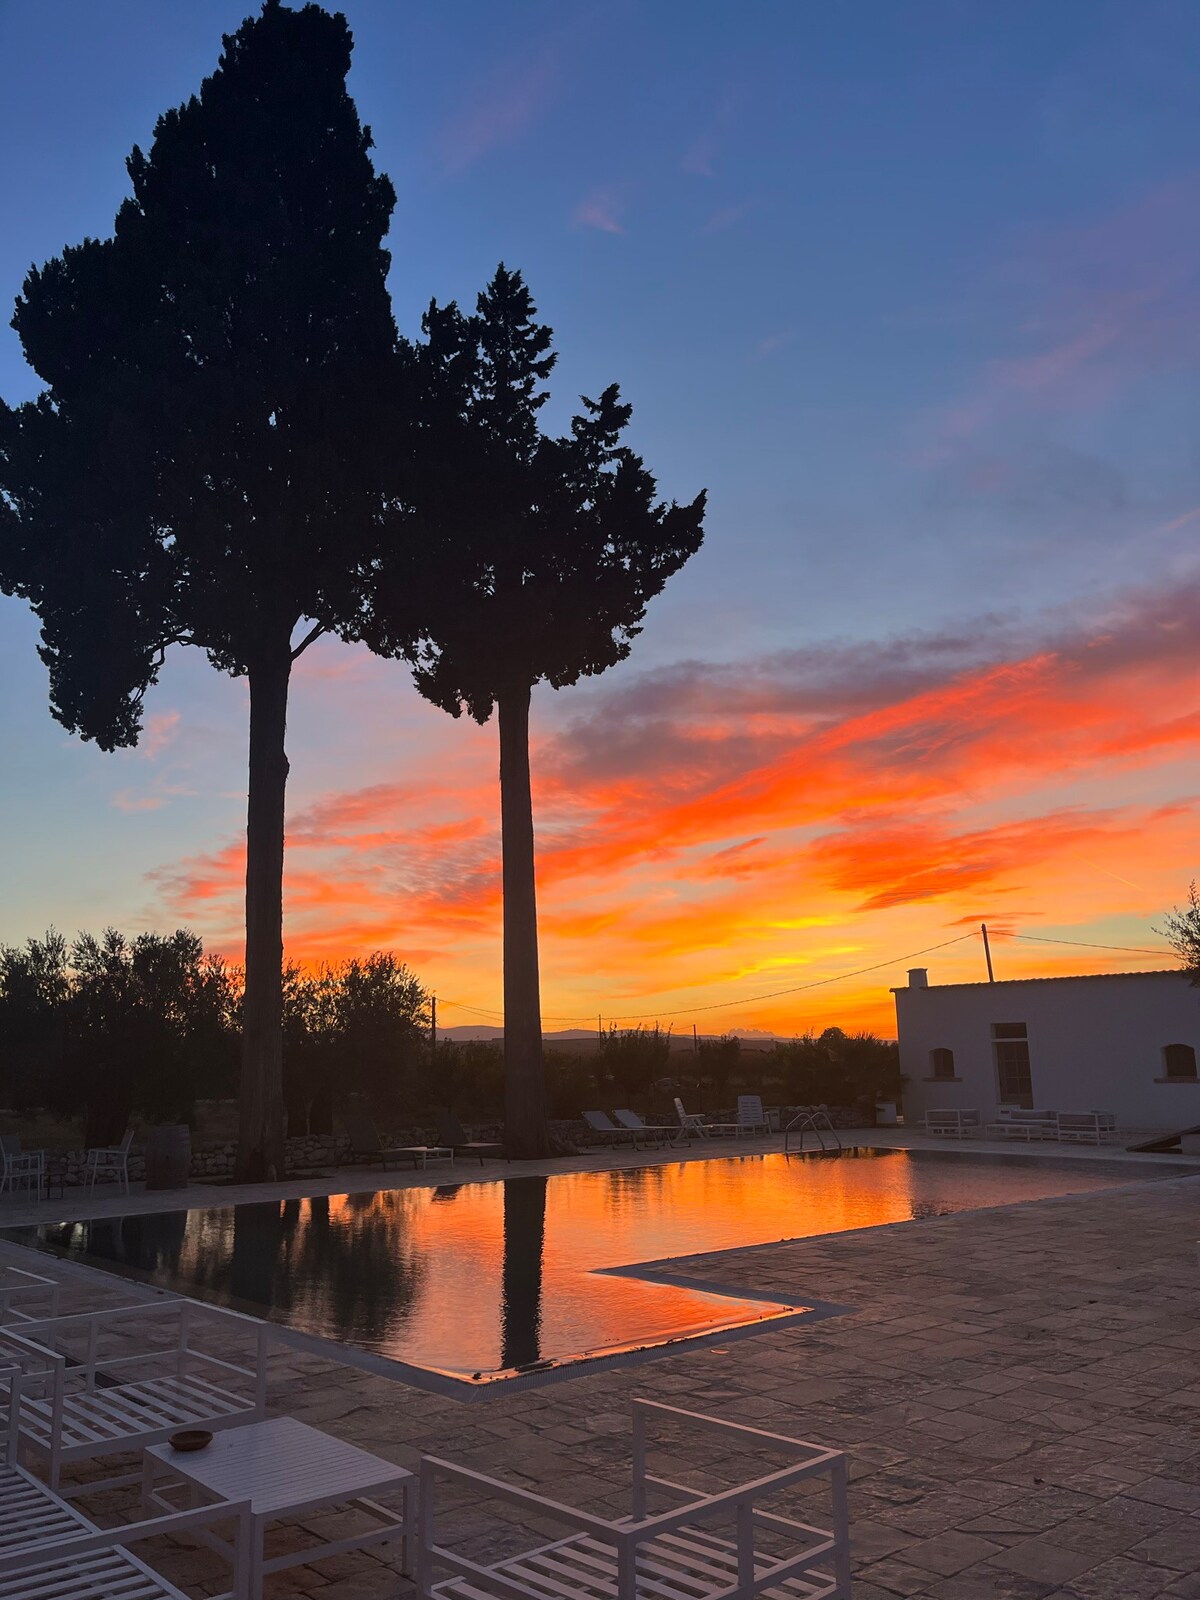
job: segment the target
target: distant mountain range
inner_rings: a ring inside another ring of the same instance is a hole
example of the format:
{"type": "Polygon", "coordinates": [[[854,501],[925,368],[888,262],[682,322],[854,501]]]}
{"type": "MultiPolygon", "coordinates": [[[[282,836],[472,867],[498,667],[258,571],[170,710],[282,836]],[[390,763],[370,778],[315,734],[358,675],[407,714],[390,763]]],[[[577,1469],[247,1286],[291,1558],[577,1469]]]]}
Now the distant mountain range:
{"type": "MultiPolygon", "coordinates": [[[[490,1025],[467,1024],[438,1029],[438,1038],[457,1042],[478,1041],[503,1041],[504,1028],[490,1025]]],[[[597,1034],[595,1030],[579,1029],[543,1032],[543,1041],[547,1046],[564,1045],[597,1046],[597,1034]]],[[[731,1030],[748,1048],[764,1048],[790,1037],[752,1029],[731,1030]]],[[[686,1032],[672,1033],[672,1048],[692,1050],[693,1036],[689,1028],[686,1032]]],[[[723,1036],[718,1034],[700,1034],[701,1042],[723,1036]]]]}

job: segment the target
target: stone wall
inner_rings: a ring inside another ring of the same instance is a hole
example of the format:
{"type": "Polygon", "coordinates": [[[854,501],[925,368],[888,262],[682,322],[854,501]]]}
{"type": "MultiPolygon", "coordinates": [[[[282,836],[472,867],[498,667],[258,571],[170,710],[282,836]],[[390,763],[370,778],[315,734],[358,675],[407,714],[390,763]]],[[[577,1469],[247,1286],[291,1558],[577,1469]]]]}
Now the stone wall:
{"type": "MultiPolygon", "coordinates": [[[[302,1172],[369,1163],[369,1158],[352,1156],[346,1135],[298,1135],[287,1140],[287,1160],[289,1172],[302,1172]]],[[[232,1141],[192,1144],[190,1176],[199,1179],[232,1176],[237,1148],[232,1141]]],[[[47,1151],[47,1168],[51,1188],[83,1186],[86,1175],[86,1151],[47,1151]]],[[[581,1120],[562,1119],[549,1122],[550,1135],[557,1145],[583,1148],[608,1144],[606,1137],[592,1133],[581,1120]]],[[[383,1135],[390,1144],[415,1145],[431,1142],[433,1135],[429,1129],[400,1127],[383,1135]]],[[[831,1107],[828,1115],[836,1128],[867,1126],[864,1109],[831,1107]]],[[[501,1123],[467,1125],[468,1138],[495,1142],[503,1136],[501,1123]]],[[[129,1177],[135,1183],[145,1179],[144,1150],[136,1145],[129,1154],[129,1177]]],[[[715,1122],[736,1122],[736,1106],[711,1113],[708,1120],[715,1122]]],[[[780,1127],[784,1127],[797,1108],[780,1109],[780,1127]]],[[[658,1120],[649,1115],[647,1122],[658,1120]]]]}

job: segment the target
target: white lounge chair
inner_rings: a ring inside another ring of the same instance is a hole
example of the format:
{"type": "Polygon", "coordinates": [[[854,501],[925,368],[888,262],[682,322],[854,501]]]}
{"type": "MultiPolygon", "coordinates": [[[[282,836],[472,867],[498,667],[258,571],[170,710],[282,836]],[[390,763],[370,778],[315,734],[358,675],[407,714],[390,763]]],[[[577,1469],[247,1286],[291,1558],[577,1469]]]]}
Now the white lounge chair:
{"type": "Polygon", "coordinates": [[[738,1096],[738,1109],[737,1124],[738,1132],[744,1134],[767,1133],[771,1131],[770,1120],[763,1107],[761,1096],[746,1094],[738,1096]]]}
{"type": "Polygon", "coordinates": [[[618,1125],[647,1138],[657,1138],[665,1142],[677,1143],[684,1135],[681,1127],[670,1125],[647,1125],[639,1115],[631,1110],[615,1108],[613,1115],[618,1125]]]}
{"type": "Polygon", "coordinates": [[[4,1394],[9,1424],[0,1477],[0,1600],[152,1600],[188,1600],[182,1591],[134,1554],[129,1547],[147,1539],[195,1532],[214,1523],[235,1522],[233,1600],[251,1600],[248,1584],[251,1527],[248,1501],[206,1506],[102,1530],[17,1462],[18,1432],[15,1423],[21,1412],[23,1376],[20,1367],[0,1368],[0,1393],[4,1394]]]}
{"type": "Polygon", "coordinates": [[[679,1123],[681,1129],[689,1136],[694,1132],[699,1134],[701,1138],[709,1136],[702,1113],[690,1113],[685,1110],[681,1097],[674,1097],[674,1106],[679,1123]]]}
{"type": "MultiPolygon", "coordinates": [[[[58,1489],[64,1463],[143,1450],[179,1429],[198,1427],[216,1430],[259,1419],[266,1413],[268,1324],[182,1297],[30,1322],[0,1330],[0,1361],[20,1366],[24,1374],[17,1424],[24,1453],[45,1466],[52,1489],[58,1489]],[[248,1363],[244,1354],[248,1343],[254,1351],[248,1363]]],[[[104,1480],[107,1487],[139,1481],[136,1472],[104,1480]]]]}
{"type": "Polygon", "coordinates": [[[93,1191],[98,1178],[111,1176],[123,1185],[125,1194],[130,1193],[128,1172],[129,1158],[135,1130],[128,1128],[119,1146],[88,1149],[85,1172],[85,1182],[89,1191],[93,1191]]]}
{"type": "Polygon", "coordinates": [[[427,1456],[421,1462],[418,1592],[426,1600],[512,1600],[521,1596],[560,1600],[606,1596],[618,1600],[748,1600],[761,1594],[796,1600],[847,1600],[851,1592],[845,1457],[842,1452],[654,1402],[634,1399],[632,1489],[629,1516],[611,1519],[572,1508],[472,1469],[427,1456]],[[477,1500],[492,1499],[516,1505],[538,1526],[559,1524],[565,1533],[490,1561],[478,1561],[437,1542],[437,1485],[448,1478],[477,1500]],[[756,1460],[752,1477],[714,1492],[676,1482],[648,1471],[649,1426],[658,1420],[668,1424],[670,1458],[680,1459],[679,1429],[686,1424],[718,1436],[701,1451],[700,1464],[705,1471],[735,1451],[756,1460]],[[784,1515],[779,1501],[793,1488],[800,1514],[784,1515]],[[820,1503],[811,1489],[820,1478],[828,1481],[820,1503]],[[651,1512],[652,1497],[671,1509],[651,1512]],[[773,1469],[767,1457],[783,1458],[773,1469]]]}
{"type": "Polygon", "coordinates": [[[636,1149],[640,1135],[635,1130],[617,1125],[604,1111],[583,1111],[582,1118],[590,1131],[608,1138],[615,1145],[619,1138],[631,1139],[636,1149]]]}

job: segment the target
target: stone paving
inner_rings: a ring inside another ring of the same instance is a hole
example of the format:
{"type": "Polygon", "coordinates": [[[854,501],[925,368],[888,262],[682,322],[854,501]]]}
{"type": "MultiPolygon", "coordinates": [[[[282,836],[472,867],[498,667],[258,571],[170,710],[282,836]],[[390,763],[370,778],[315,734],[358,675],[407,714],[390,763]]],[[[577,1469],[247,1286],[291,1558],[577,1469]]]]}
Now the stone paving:
{"type": "MultiPolygon", "coordinates": [[[[694,1257],[683,1270],[696,1277],[850,1304],[856,1311],[829,1321],[773,1327],[753,1337],[519,1391],[502,1387],[466,1404],[314,1355],[282,1352],[273,1363],[273,1406],[405,1465],[424,1451],[465,1462],[574,1504],[609,1513],[619,1510],[628,1468],[628,1399],[635,1394],[724,1415],[847,1450],[850,1459],[856,1600],[1188,1600],[1200,1600],[1200,1176],[1145,1183],[1146,1163],[1130,1160],[1130,1187],[755,1249],[750,1273],[744,1252],[694,1257]]],[[[270,1599],[379,1600],[412,1590],[378,1559],[358,1553],[268,1579],[270,1599]]],[[[209,1595],[222,1585],[210,1555],[179,1546],[161,1554],[163,1567],[209,1595]]],[[[512,1545],[520,1532],[464,1503],[454,1526],[482,1550],[512,1545]]],[[[91,1292],[86,1275],[69,1274],[71,1301],[91,1292]]],[[[297,1527],[280,1535],[295,1548],[304,1533],[297,1527]]],[[[618,1165],[606,1151],[586,1164],[618,1165]]]]}

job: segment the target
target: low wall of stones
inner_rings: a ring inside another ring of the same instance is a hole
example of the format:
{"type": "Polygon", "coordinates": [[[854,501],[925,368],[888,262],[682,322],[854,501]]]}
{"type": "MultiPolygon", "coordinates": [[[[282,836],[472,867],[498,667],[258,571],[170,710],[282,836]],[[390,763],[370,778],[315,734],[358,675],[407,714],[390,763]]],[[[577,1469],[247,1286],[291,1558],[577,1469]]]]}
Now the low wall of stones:
{"type": "MultiPolygon", "coordinates": [[[[369,1157],[357,1158],[351,1151],[349,1139],[343,1134],[293,1136],[286,1141],[288,1171],[302,1172],[369,1162],[369,1157]]],[[[217,1178],[233,1175],[237,1148],[233,1142],[192,1144],[190,1175],[195,1178],[217,1178]]],[[[86,1180],[86,1151],[47,1151],[47,1177],[52,1188],[82,1187],[86,1180]]],[[[581,1120],[551,1120],[549,1127],[552,1139],[558,1147],[589,1147],[608,1143],[604,1136],[592,1133],[581,1120]]],[[[834,1127],[843,1128],[868,1126],[865,1109],[832,1107],[827,1110],[834,1127]]],[[[397,1128],[386,1132],[387,1142],[400,1145],[428,1143],[433,1137],[425,1128],[397,1128]]],[[[471,1139],[496,1142],[503,1136],[501,1123],[469,1124],[465,1130],[471,1139]]],[[[145,1179],[144,1150],[136,1145],[129,1154],[129,1177],[134,1183],[145,1179]]],[[[709,1113],[710,1122],[736,1122],[736,1106],[709,1113]]],[[[798,1108],[780,1107],[779,1127],[785,1126],[798,1108]]]]}

